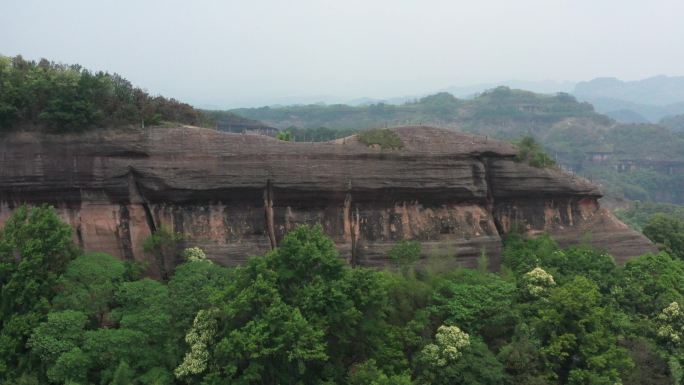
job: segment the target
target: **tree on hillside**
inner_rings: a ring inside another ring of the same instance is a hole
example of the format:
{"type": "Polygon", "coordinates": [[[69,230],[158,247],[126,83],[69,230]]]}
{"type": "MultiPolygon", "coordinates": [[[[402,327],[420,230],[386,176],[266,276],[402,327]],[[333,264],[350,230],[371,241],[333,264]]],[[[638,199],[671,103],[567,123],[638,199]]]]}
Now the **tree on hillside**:
{"type": "Polygon", "coordinates": [[[68,309],[81,311],[94,326],[108,326],[110,313],[115,302],[114,297],[117,288],[125,279],[126,266],[123,262],[110,255],[103,253],[90,253],[78,257],[69,264],[64,274],[60,277],[59,282],[60,287],[59,292],[53,300],[53,310],[60,310],[68,309]]]}
{"type": "Polygon", "coordinates": [[[659,213],[654,215],[643,229],[643,233],[652,241],[657,244],[660,249],[667,252],[673,256],[684,260],[684,222],[673,216],[659,213]]]}
{"type": "Polygon", "coordinates": [[[597,285],[584,277],[576,276],[573,280],[562,286],[552,289],[548,302],[540,306],[534,325],[540,338],[542,355],[549,366],[557,376],[557,381],[562,384],[613,384],[620,380],[621,374],[631,368],[633,364],[624,349],[617,346],[617,338],[620,332],[613,325],[613,321],[616,317],[611,307],[601,303],[602,299],[597,285]]]}
{"type": "Polygon", "coordinates": [[[684,261],[673,257],[666,253],[662,252],[657,254],[647,254],[631,260],[619,271],[618,284],[620,289],[616,291],[616,300],[628,311],[635,313],[651,315],[675,301],[684,301],[684,261]]]}
{"type": "MultiPolygon", "coordinates": [[[[194,259],[178,266],[168,283],[169,297],[173,299],[174,306],[170,307],[170,313],[173,319],[173,327],[178,339],[178,348],[183,349],[183,338],[192,325],[198,311],[211,307],[211,298],[216,295],[224,288],[228,286],[232,276],[232,270],[211,262],[205,259],[194,259]]],[[[196,255],[199,248],[186,249],[186,256],[188,250],[193,250],[196,255]]]]}
{"type": "Polygon", "coordinates": [[[64,272],[68,264],[78,253],[71,239],[71,230],[69,226],[61,222],[53,208],[48,206],[32,207],[22,206],[16,210],[0,232],[0,380],[4,381],[17,377],[24,372],[32,373],[36,364],[28,353],[26,342],[33,328],[44,320],[50,308],[50,301],[57,292],[60,274],[64,272]]]}
{"type": "Polygon", "coordinates": [[[483,342],[477,339],[473,338],[456,326],[446,326],[442,325],[437,330],[434,343],[427,344],[419,354],[416,361],[417,384],[444,385],[456,384],[468,385],[472,384],[487,385],[501,384],[503,377],[503,370],[501,365],[483,342]]]}
{"type": "MultiPolygon", "coordinates": [[[[55,383],[110,383],[125,376],[129,379],[128,384],[171,384],[172,371],[177,359],[177,350],[170,310],[171,303],[166,286],[159,282],[147,279],[130,282],[120,282],[118,277],[94,282],[81,287],[82,294],[93,296],[103,293],[102,288],[114,285],[114,292],[105,291],[108,295],[112,294],[110,308],[104,319],[104,324],[90,322],[88,304],[66,301],[63,310],[54,310],[49,313],[47,320],[36,326],[28,343],[32,353],[39,358],[49,381],[55,383]]],[[[72,276],[66,279],[65,283],[72,287],[78,285],[78,279],[72,276]]]]}
{"type": "Polygon", "coordinates": [[[253,258],[243,267],[235,269],[233,279],[214,297],[211,309],[200,311],[186,339],[190,346],[183,362],[176,370],[176,376],[190,383],[222,383],[265,384],[288,383],[315,384],[327,381],[338,383],[344,382],[352,366],[374,359],[380,364],[380,370],[390,376],[394,375],[394,367],[405,362],[400,346],[383,336],[392,331],[383,321],[387,298],[378,272],[362,269],[350,269],[344,266],[330,238],[324,235],[322,228],[301,226],[292,231],[284,238],[279,247],[262,258],[253,258]]]}

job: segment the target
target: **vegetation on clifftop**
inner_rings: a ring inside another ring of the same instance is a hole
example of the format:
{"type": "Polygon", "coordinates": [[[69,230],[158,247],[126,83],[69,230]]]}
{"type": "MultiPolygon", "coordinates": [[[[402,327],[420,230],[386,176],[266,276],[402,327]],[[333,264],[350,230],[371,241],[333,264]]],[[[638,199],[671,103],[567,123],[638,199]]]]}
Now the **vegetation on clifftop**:
{"type": "Polygon", "coordinates": [[[543,149],[540,144],[538,144],[532,136],[526,136],[514,143],[518,149],[518,153],[516,157],[516,161],[521,162],[525,162],[535,167],[542,168],[555,166],[555,162],[543,149]]]}
{"type": "Polygon", "coordinates": [[[11,57],[0,56],[0,133],[16,128],[29,129],[39,128],[55,132],[76,131],[99,127],[110,127],[126,125],[155,125],[164,122],[173,122],[196,125],[205,123],[205,117],[190,105],[159,96],[152,96],[142,89],[133,86],[130,82],[118,75],[104,72],[92,72],[77,65],[65,65],[43,59],[38,62],[24,60],[21,56],[11,57]]]}
{"type": "Polygon", "coordinates": [[[368,146],[378,146],[382,149],[399,149],[403,148],[403,143],[396,133],[388,129],[372,129],[361,131],[358,135],[358,141],[368,146]]]}

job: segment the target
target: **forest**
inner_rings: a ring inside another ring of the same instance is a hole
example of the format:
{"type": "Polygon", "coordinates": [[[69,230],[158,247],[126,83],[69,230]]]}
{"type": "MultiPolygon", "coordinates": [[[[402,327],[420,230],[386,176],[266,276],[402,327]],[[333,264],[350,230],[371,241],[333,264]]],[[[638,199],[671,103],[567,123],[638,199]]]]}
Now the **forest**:
{"type": "Polygon", "coordinates": [[[300,226],[288,233],[277,248],[263,256],[253,256],[244,266],[228,268],[212,263],[198,247],[168,248],[177,236],[161,228],[146,244],[147,253],[173,250],[181,261],[164,281],[145,277],[147,267],[133,261],[122,261],[103,253],[83,253],[72,242],[70,227],[61,222],[52,206],[19,207],[0,232],[0,381],[5,384],[380,384],[680,384],[684,377],[684,223],[675,217],[654,216],[645,226],[645,234],[656,234],[661,253],[641,255],[618,267],[609,254],[584,246],[562,249],[546,235],[531,240],[515,234],[507,239],[500,271],[490,272],[488,255],[481,255],[477,269],[444,269],[440,259],[418,259],[421,245],[410,241],[398,242],[389,253],[394,266],[385,270],[346,266],[320,227],[300,226]]]}
{"type": "Polygon", "coordinates": [[[38,62],[25,60],[20,56],[10,57],[0,56],[0,134],[13,129],[41,129],[51,132],[80,131],[93,128],[154,125],[166,122],[173,122],[196,125],[206,124],[206,118],[190,105],[159,96],[152,96],[142,89],[133,86],[130,82],[118,75],[101,72],[92,72],[77,65],[67,65],[53,62],[43,59],[38,62]]]}

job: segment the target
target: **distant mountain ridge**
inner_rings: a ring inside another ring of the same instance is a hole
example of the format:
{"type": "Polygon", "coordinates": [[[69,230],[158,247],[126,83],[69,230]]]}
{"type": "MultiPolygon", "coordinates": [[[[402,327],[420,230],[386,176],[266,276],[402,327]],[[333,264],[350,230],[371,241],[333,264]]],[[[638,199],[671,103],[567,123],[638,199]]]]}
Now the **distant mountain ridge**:
{"type": "Polygon", "coordinates": [[[616,78],[597,78],[587,82],[578,82],[572,93],[579,97],[586,97],[598,99],[617,99],[638,104],[659,105],[666,105],[684,102],[684,76],[671,76],[660,75],[641,80],[633,81],[622,81],[616,78]]]}
{"type": "MultiPolygon", "coordinates": [[[[677,132],[682,118],[670,119],[663,126],[650,123],[624,124],[596,112],[591,104],[579,101],[567,92],[550,95],[499,87],[468,99],[457,98],[449,93],[443,92],[399,105],[381,103],[357,106],[343,105],[314,105],[273,108],[269,107],[231,110],[231,114],[236,114],[271,127],[288,130],[300,141],[316,141],[340,138],[362,129],[408,125],[424,126],[431,125],[472,133],[483,140],[490,138],[516,140],[523,136],[534,136],[563,167],[599,181],[610,196],[632,199],[684,203],[684,132],[677,132]]],[[[624,118],[639,119],[632,111],[624,110],[624,118]]]]}
{"type": "Polygon", "coordinates": [[[684,132],[684,114],[682,115],[671,116],[661,120],[659,124],[670,129],[671,130],[677,132],[684,132]]]}
{"type": "Polygon", "coordinates": [[[575,86],[575,82],[565,81],[545,80],[541,81],[515,80],[504,81],[478,84],[469,86],[454,86],[442,89],[439,91],[448,92],[459,98],[472,98],[488,90],[503,86],[513,89],[517,89],[529,91],[540,94],[548,94],[552,95],[562,92],[571,93],[575,86]]]}
{"type": "Polygon", "coordinates": [[[580,82],[546,80],[540,81],[512,80],[447,87],[430,92],[382,98],[372,97],[343,98],[330,95],[317,95],[284,97],[273,99],[261,104],[274,108],[315,105],[328,106],[332,105],[367,106],[375,104],[398,105],[416,101],[439,92],[446,92],[460,99],[472,99],[483,93],[503,86],[509,88],[529,91],[539,94],[554,95],[560,93],[569,93],[579,100],[591,103],[598,113],[604,114],[621,123],[656,123],[664,118],[684,114],[684,76],[671,76],[659,75],[636,81],[623,81],[613,77],[603,77],[580,82]]]}
{"type": "Polygon", "coordinates": [[[603,113],[621,122],[638,123],[646,121],[657,122],[666,117],[675,115],[684,114],[684,76],[668,76],[660,75],[641,80],[633,81],[622,81],[613,77],[598,78],[585,82],[581,82],[576,85],[572,93],[580,100],[592,103],[598,112],[603,113]]]}
{"type": "Polygon", "coordinates": [[[461,99],[447,92],[441,92],[399,105],[381,103],[357,106],[343,105],[321,105],[317,104],[280,107],[245,108],[230,110],[230,112],[248,119],[260,121],[267,125],[281,129],[292,127],[311,129],[322,127],[334,129],[361,129],[387,126],[412,125],[436,125],[475,131],[505,138],[514,138],[539,130],[544,130],[550,125],[569,117],[596,120],[598,124],[606,125],[610,123],[606,117],[596,113],[589,103],[579,103],[569,94],[561,93],[554,95],[537,94],[529,91],[516,90],[505,87],[497,87],[470,99],[461,99]]]}

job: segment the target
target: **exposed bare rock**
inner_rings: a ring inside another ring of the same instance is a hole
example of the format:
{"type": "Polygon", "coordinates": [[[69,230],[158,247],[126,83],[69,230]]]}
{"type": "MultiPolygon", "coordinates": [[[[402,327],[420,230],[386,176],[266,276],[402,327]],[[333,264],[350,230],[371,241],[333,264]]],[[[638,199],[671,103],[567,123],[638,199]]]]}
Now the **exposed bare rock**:
{"type": "Polygon", "coordinates": [[[406,127],[395,129],[405,146],[400,150],[384,150],[359,143],[355,136],[326,143],[283,142],[267,136],[225,133],[194,127],[177,127],[124,132],[113,131],[57,136],[22,133],[0,138],[0,224],[22,203],[36,204],[44,202],[55,205],[64,219],[75,228],[75,238],[87,250],[102,250],[126,259],[144,259],[141,242],[161,225],[185,234],[188,244],[202,246],[211,258],[229,266],[272,249],[293,226],[302,223],[321,223],[350,264],[385,265],[387,251],[397,239],[415,239],[423,243],[425,256],[448,264],[475,265],[477,256],[483,251],[489,254],[494,268],[500,263],[501,238],[516,227],[530,233],[549,232],[566,244],[589,241],[613,253],[619,261],[655,248],[647,239],[623,225],[608,212],[598,207],[599,191],[593,185],[556,170],[540,169],[514,162],[515,148],[504,142],[430,127],[406,127]]]}

